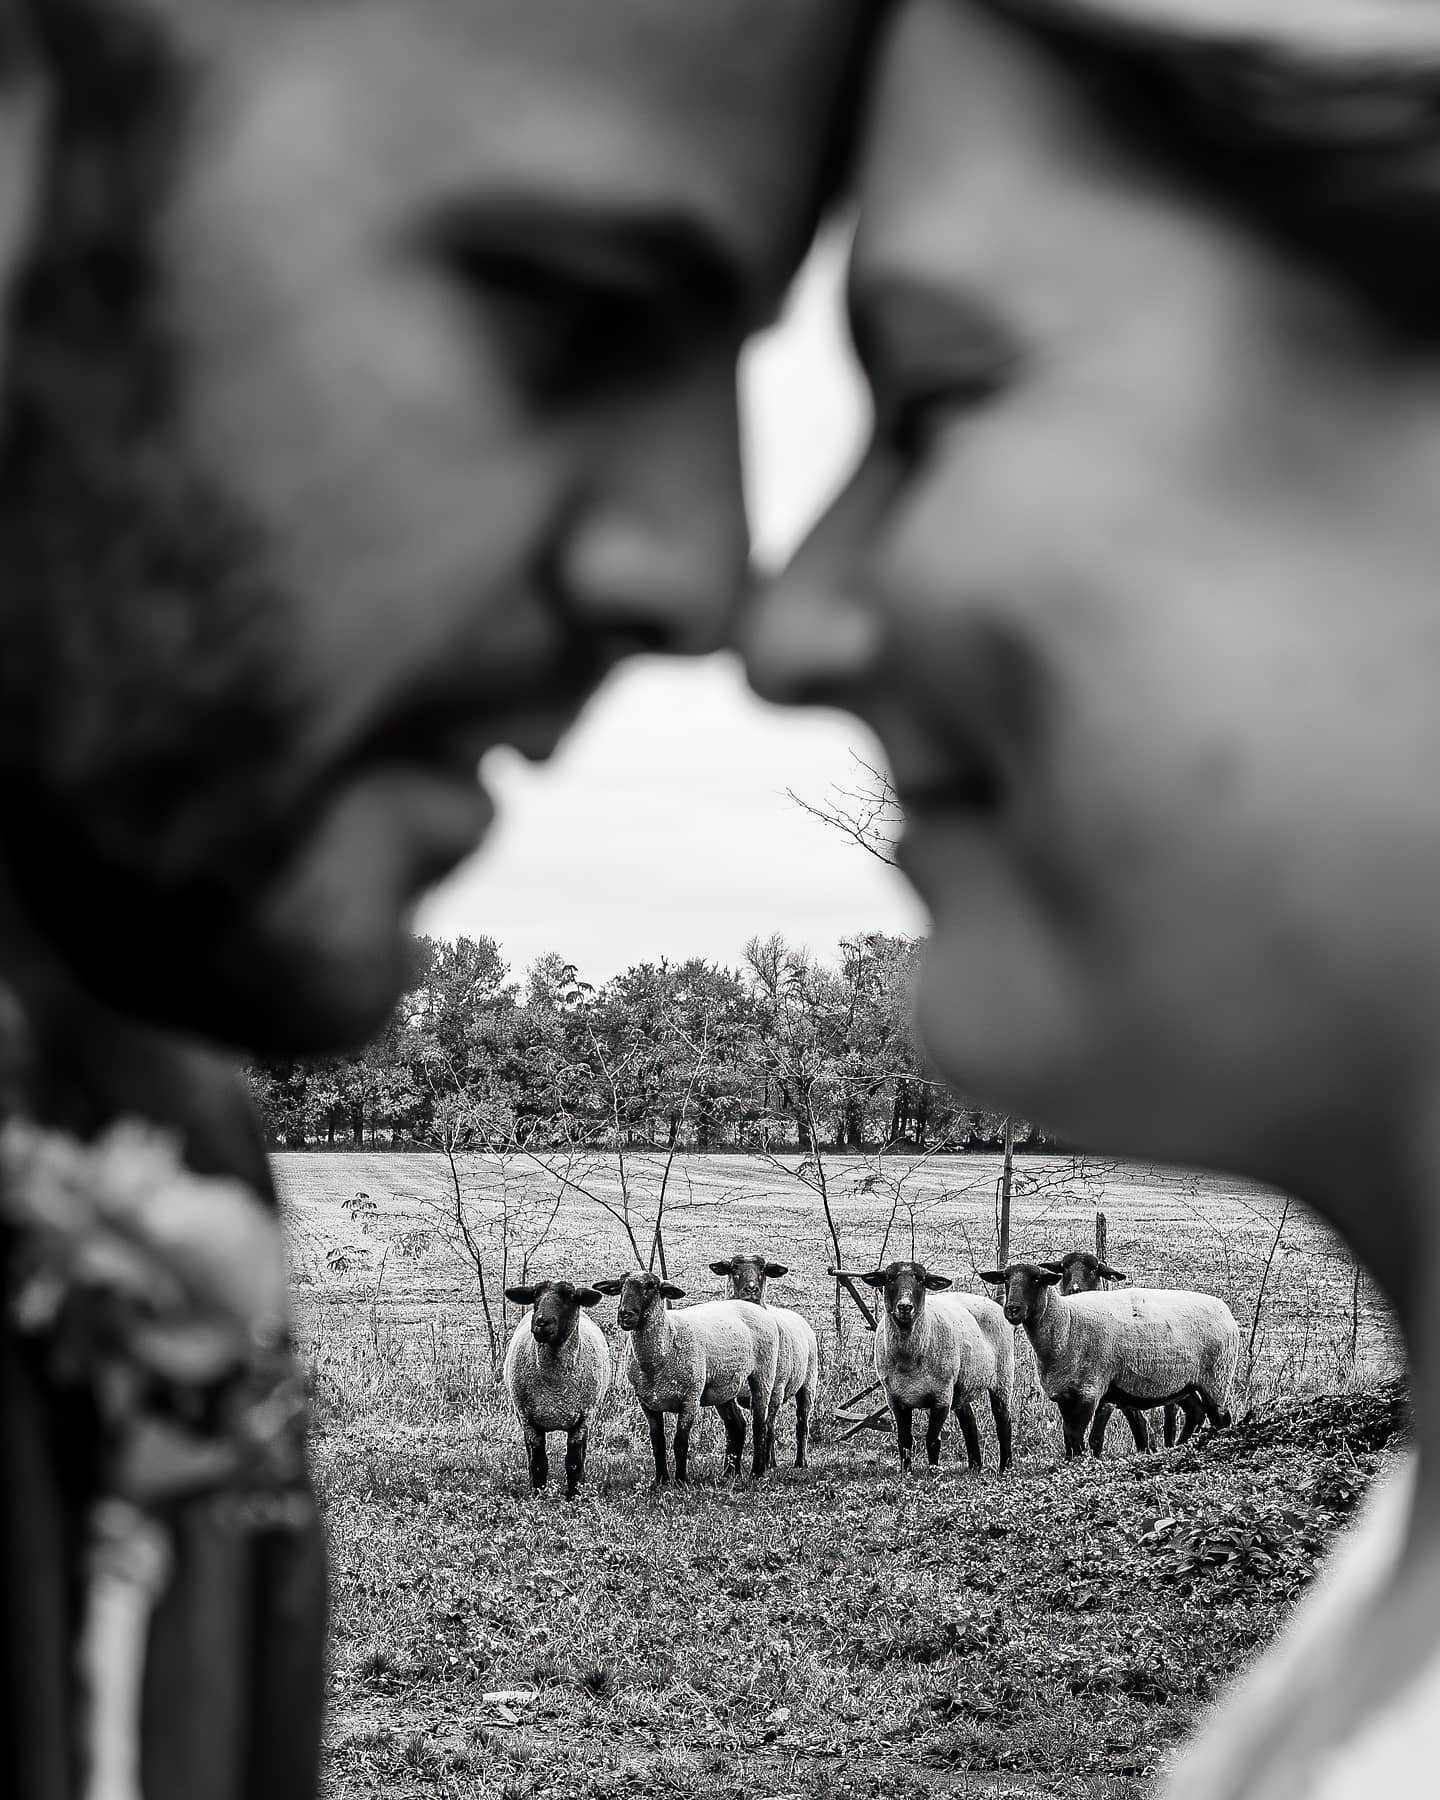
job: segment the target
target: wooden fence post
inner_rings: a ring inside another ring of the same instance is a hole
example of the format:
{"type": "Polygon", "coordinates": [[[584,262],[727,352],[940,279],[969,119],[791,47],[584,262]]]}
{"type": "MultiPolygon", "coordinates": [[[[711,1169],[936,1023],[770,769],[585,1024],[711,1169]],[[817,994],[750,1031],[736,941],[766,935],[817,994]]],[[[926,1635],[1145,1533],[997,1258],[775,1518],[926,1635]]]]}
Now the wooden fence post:
{"type": "Polygon", "coordinates": [[[1095,1253],[1100,1262],[1108,1262],[1107,1247],[1107,1222],[1105,1213],[1098,1209],[1095,1216],[1095,1253]]]}
{"type": "Polygon", "coordinates": [[[1008,1266],[1010,1258],[1010,1222],[1013,1173],[1013,1152],[1014,1136],[1013,1115],[1005,1118],[1003,1145],[1004,1155],[1002,1171],[999,1216],[998,1266],[1003,1269],[1008,1266]]]}

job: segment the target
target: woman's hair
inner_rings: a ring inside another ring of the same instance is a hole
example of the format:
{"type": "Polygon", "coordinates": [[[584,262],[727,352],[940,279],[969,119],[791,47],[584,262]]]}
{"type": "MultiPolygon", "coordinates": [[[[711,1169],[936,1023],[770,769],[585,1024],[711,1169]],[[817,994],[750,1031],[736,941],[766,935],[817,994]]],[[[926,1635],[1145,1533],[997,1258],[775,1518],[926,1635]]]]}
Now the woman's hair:
{"type": "Polygon", "coordinates": [[[987,0],[1052,47],[1069,72],[1090,88],[1108,123],[1144,152],[1319,268],[1408,338],[1440,339],[1440,4],[1433,0],[987,0]]]}

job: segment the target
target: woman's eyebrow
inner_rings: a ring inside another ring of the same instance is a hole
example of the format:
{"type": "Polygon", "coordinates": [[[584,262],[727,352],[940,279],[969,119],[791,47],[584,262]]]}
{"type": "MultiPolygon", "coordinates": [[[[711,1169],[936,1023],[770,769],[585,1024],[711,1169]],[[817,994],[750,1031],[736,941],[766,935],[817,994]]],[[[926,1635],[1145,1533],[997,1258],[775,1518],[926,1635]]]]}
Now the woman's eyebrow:
{"type": "Polygon", "coordinates": [[[859,358],[869,374],[883,380],[903,379],[908,372],[934,372],[952,379],[969,375],[989,379],[1018,362],[1022,348],[1021,336],[998,305],[977,288],[919,273],[885,271],[871,274],[856,269],[847,288],[847,308],[850,330],[859,358]]]}

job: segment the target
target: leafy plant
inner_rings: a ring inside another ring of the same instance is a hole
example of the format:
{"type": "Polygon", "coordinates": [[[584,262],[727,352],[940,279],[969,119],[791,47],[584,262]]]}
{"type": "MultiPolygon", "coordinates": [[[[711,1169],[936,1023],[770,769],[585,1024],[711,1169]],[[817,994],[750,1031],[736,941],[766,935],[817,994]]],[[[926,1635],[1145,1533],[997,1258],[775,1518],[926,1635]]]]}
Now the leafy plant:
{"type": "Polygon", "coordinates": [[[1160,1579],[1174,1582],[1187,1594],[1204,1581],[1212,1593],[1233,1598],[1255,1598],[1261,1585],[1278,1586],[1287,1597],[1297,1592],[1312,1570],[1324,1541],[1311,1514],[1292,1506],[1249,1500],[1241,1501],[1230,1515],[1219,1519],[1195,1512],[1158,1518],[1138,1540],[1155,1553],[1155,1570],[1160,1579]]]}

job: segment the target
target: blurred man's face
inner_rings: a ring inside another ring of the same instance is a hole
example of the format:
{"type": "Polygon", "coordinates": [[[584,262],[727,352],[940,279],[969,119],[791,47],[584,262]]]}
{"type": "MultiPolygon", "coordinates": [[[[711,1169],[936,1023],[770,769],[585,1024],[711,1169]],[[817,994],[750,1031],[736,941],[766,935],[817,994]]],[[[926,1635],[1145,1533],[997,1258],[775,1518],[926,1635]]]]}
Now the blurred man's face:
{"type": "Polygon", "coordinates": [[[474,773],[483,751],[502,742],[545,758],[611,663],[632,650],[705,651],[719,640],[746,559],[735,420],[735,353],[773,309],[809,238],[858,10],[849,0],[349,0],[50,0],[37,11],[54,98],[42,206],[10,333],[0,440],[0,769],[3,847],[38,919],[91,984],[118,1003],[254,1045],[317,1046],[356,1037],[380,1019],[402,984],[409,909],[479,841],[491,811],[474,773]]]}

